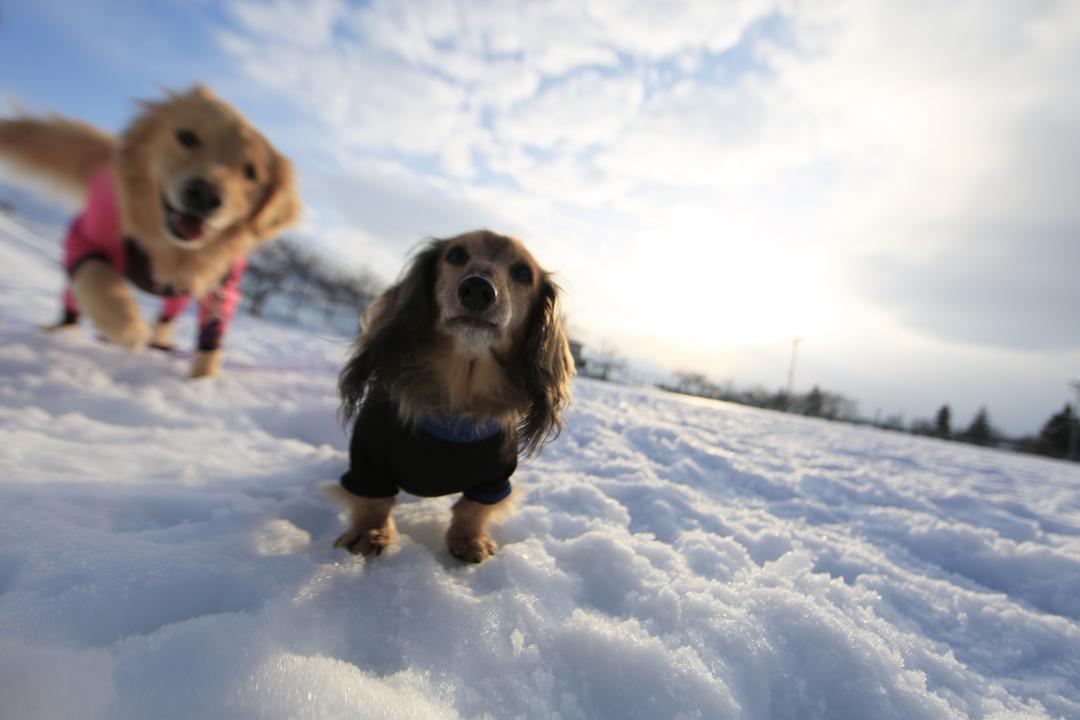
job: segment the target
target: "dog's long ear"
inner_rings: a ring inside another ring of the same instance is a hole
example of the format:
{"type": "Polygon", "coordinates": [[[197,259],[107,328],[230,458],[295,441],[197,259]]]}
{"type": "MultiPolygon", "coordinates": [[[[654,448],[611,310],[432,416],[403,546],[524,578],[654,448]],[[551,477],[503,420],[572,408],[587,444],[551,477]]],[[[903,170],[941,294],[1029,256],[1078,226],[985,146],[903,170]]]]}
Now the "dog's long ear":
{"type": "Polygon", "coordinates": [[[341,413],[345,421],[350,420],[358,410],[366,388],[372,382],[379,382],[391,387],[397,379],[416,368],[418,350],[430,346],[437,314],[434,292],[438,263],[446,241],[433,241],[423,248],[415,257],[400,280],[376,299],[364,317],[364,327],[353,354],[339,376],[339,388],[342,399],[341,413]]]}
{"type": "Polygon", "coordinates": [[[271,149],[270,185],[263,199],[251,216],[250,226],[255,236],[260,242],[273,238],[299,218],[301,207],[299,196],[295,185],[294,174],[291,162],[275,150],[271,149]]]}
{"type": "Polygon", "coordinates": [[[561,428],[561,415],[570,401],[570,383],[576,372],[564,329],[558,303],[559,288],[546,275],[541,282],[540,293],[526,327],[526,333],[517,361],[517,374],[530,402],[528,409],[518,424],[518,449],[526,456],[536,453],[548,439],[557,435],[561,428]]]}

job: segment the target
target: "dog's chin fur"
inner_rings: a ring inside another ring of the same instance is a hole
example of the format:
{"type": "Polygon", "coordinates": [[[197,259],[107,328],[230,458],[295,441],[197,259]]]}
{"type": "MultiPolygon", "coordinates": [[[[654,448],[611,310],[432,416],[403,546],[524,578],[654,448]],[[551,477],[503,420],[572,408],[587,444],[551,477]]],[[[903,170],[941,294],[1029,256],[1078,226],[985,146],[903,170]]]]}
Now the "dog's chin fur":
{"type": "Polygon", "coordinates": [[[198,240],[192,241],[185,240],[178,238],[174,235],[166,227],[165,234],[165,239],[174,246],[185,252],[194,252],[201,249],[210,243],[212,239],[203,238],[198,240]]]}
{"type": "Polygon", "coordinates": [[[476,327],[460,324],[455,324],[451,328],[444,330],[444,334],[449,335],[455,352],[469,358],[475,359],[492,352],[495,348],[505,344],[505,328],[499,327],[476,327]]]}

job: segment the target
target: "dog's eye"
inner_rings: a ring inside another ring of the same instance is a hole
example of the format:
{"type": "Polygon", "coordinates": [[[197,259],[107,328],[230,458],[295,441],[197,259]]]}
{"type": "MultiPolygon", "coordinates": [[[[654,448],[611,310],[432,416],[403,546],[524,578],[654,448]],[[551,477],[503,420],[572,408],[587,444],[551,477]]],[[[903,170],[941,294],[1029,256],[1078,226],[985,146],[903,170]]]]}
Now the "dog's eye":
{"type": "Polygon", "coordinates": [[[251,181],[257,180],[257,173],[256,169],[254,165],[249,163],[244,166],[244,174],[247,179],[251,181]]]}
{"type": "Polygon", "coordinates": [[[193,132],[187,129],[181,129],[176,131],[175,135],[179,143],[186,148],[193,149],[198,147],[200,143],[198,136],[193,132]]]}
{"type": "Polygon", "coordinates": [[[451,248],[447,253],[445,257],[446,261],[454,265],[463,265],[467,262],[469,258],[468,254],[462,246],[458,245],[451,248]]]}
{"type": "Polygon", "coordinates": [[[510,269],[510,275],[513,280],[519,283],[531,286],[533,277],[531,268],[525,263],[520,262],[513,265],[510,269]]]}

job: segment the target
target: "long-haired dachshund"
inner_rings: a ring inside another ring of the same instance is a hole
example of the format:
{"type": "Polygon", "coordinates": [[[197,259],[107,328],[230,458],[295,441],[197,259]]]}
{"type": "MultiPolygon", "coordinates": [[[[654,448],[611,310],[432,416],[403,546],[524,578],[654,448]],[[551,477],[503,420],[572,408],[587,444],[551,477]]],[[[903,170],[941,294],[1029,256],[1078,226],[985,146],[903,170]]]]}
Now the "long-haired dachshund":
{"type": "Polygon", "coordinates": [[[402,279],[373,302],[364,315],[364,329],[354,353],[339,377],[345,419],[356,418],[350,449],[350,467],[333,494],[351,510],[351,525],[334,544],[362,556],[381,552],[397,536],[391,512],[398,489],[425,497],[464,493],[454,507],[446,541],[451,554],[466,561],[481,562],[497,549],[485,528],[494,513],[506,504],[519,454],[532,455],[561,428],[561,415],[570,400],[570,384],[575,371],[558,308],[558,288],[519,241],[485,230],[431,242],[415,258],[402,279]]]}

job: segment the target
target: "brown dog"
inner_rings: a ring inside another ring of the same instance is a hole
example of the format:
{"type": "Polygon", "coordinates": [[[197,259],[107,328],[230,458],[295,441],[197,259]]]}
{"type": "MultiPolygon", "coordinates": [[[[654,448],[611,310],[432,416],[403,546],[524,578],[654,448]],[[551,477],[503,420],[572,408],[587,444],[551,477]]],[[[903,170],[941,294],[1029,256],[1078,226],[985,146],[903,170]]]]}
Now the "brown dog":
{"type": "Polygon", "coordinates": [[[533,454],[561,427],[561,415],[569,401],[574,368],[559,312],[557,287],[520,242],[485,230],[429,243],[413,261],[403,278],[375,301],[364,315],[364,331],[339,380],[345,418],[357,417],[350,450],[350,467],[335,495],[351,509],[350,527],[334,544],[357,554],[379,553],[397,535],[390,515],[398,488],[423,497],[465,493],[455,505],[446,541],[453,556],[480,563],[497,548],[485,528],[494,513],[505,506],[518,453],[533,454]]]}
{"type": "Polygon", "coordinates": [[[212,375],[220,368],[220,338],[239,300],[239,284],[247,254],[259,243],[274,236],[297,219],[300,207],[290,164],[239,113],[202,86],[142,106],[142,112],[118,139],[83,124],[61,118],[0,120],[0,155],[27,172],[41,175],[86,197],[85,210],[74,222],[65,243],[65,265],[70,278],[70,291],[65,294],[65,318],[49,330],[74,326],[82,310],[108,340],[133,350],[148,344],[171,346],[172,322],[191,296],[200,301],[199,350],[192,369],[192,376],[212,375]],[[154,331],[143,322],[128,283],[167,298],[154,331]]]}

